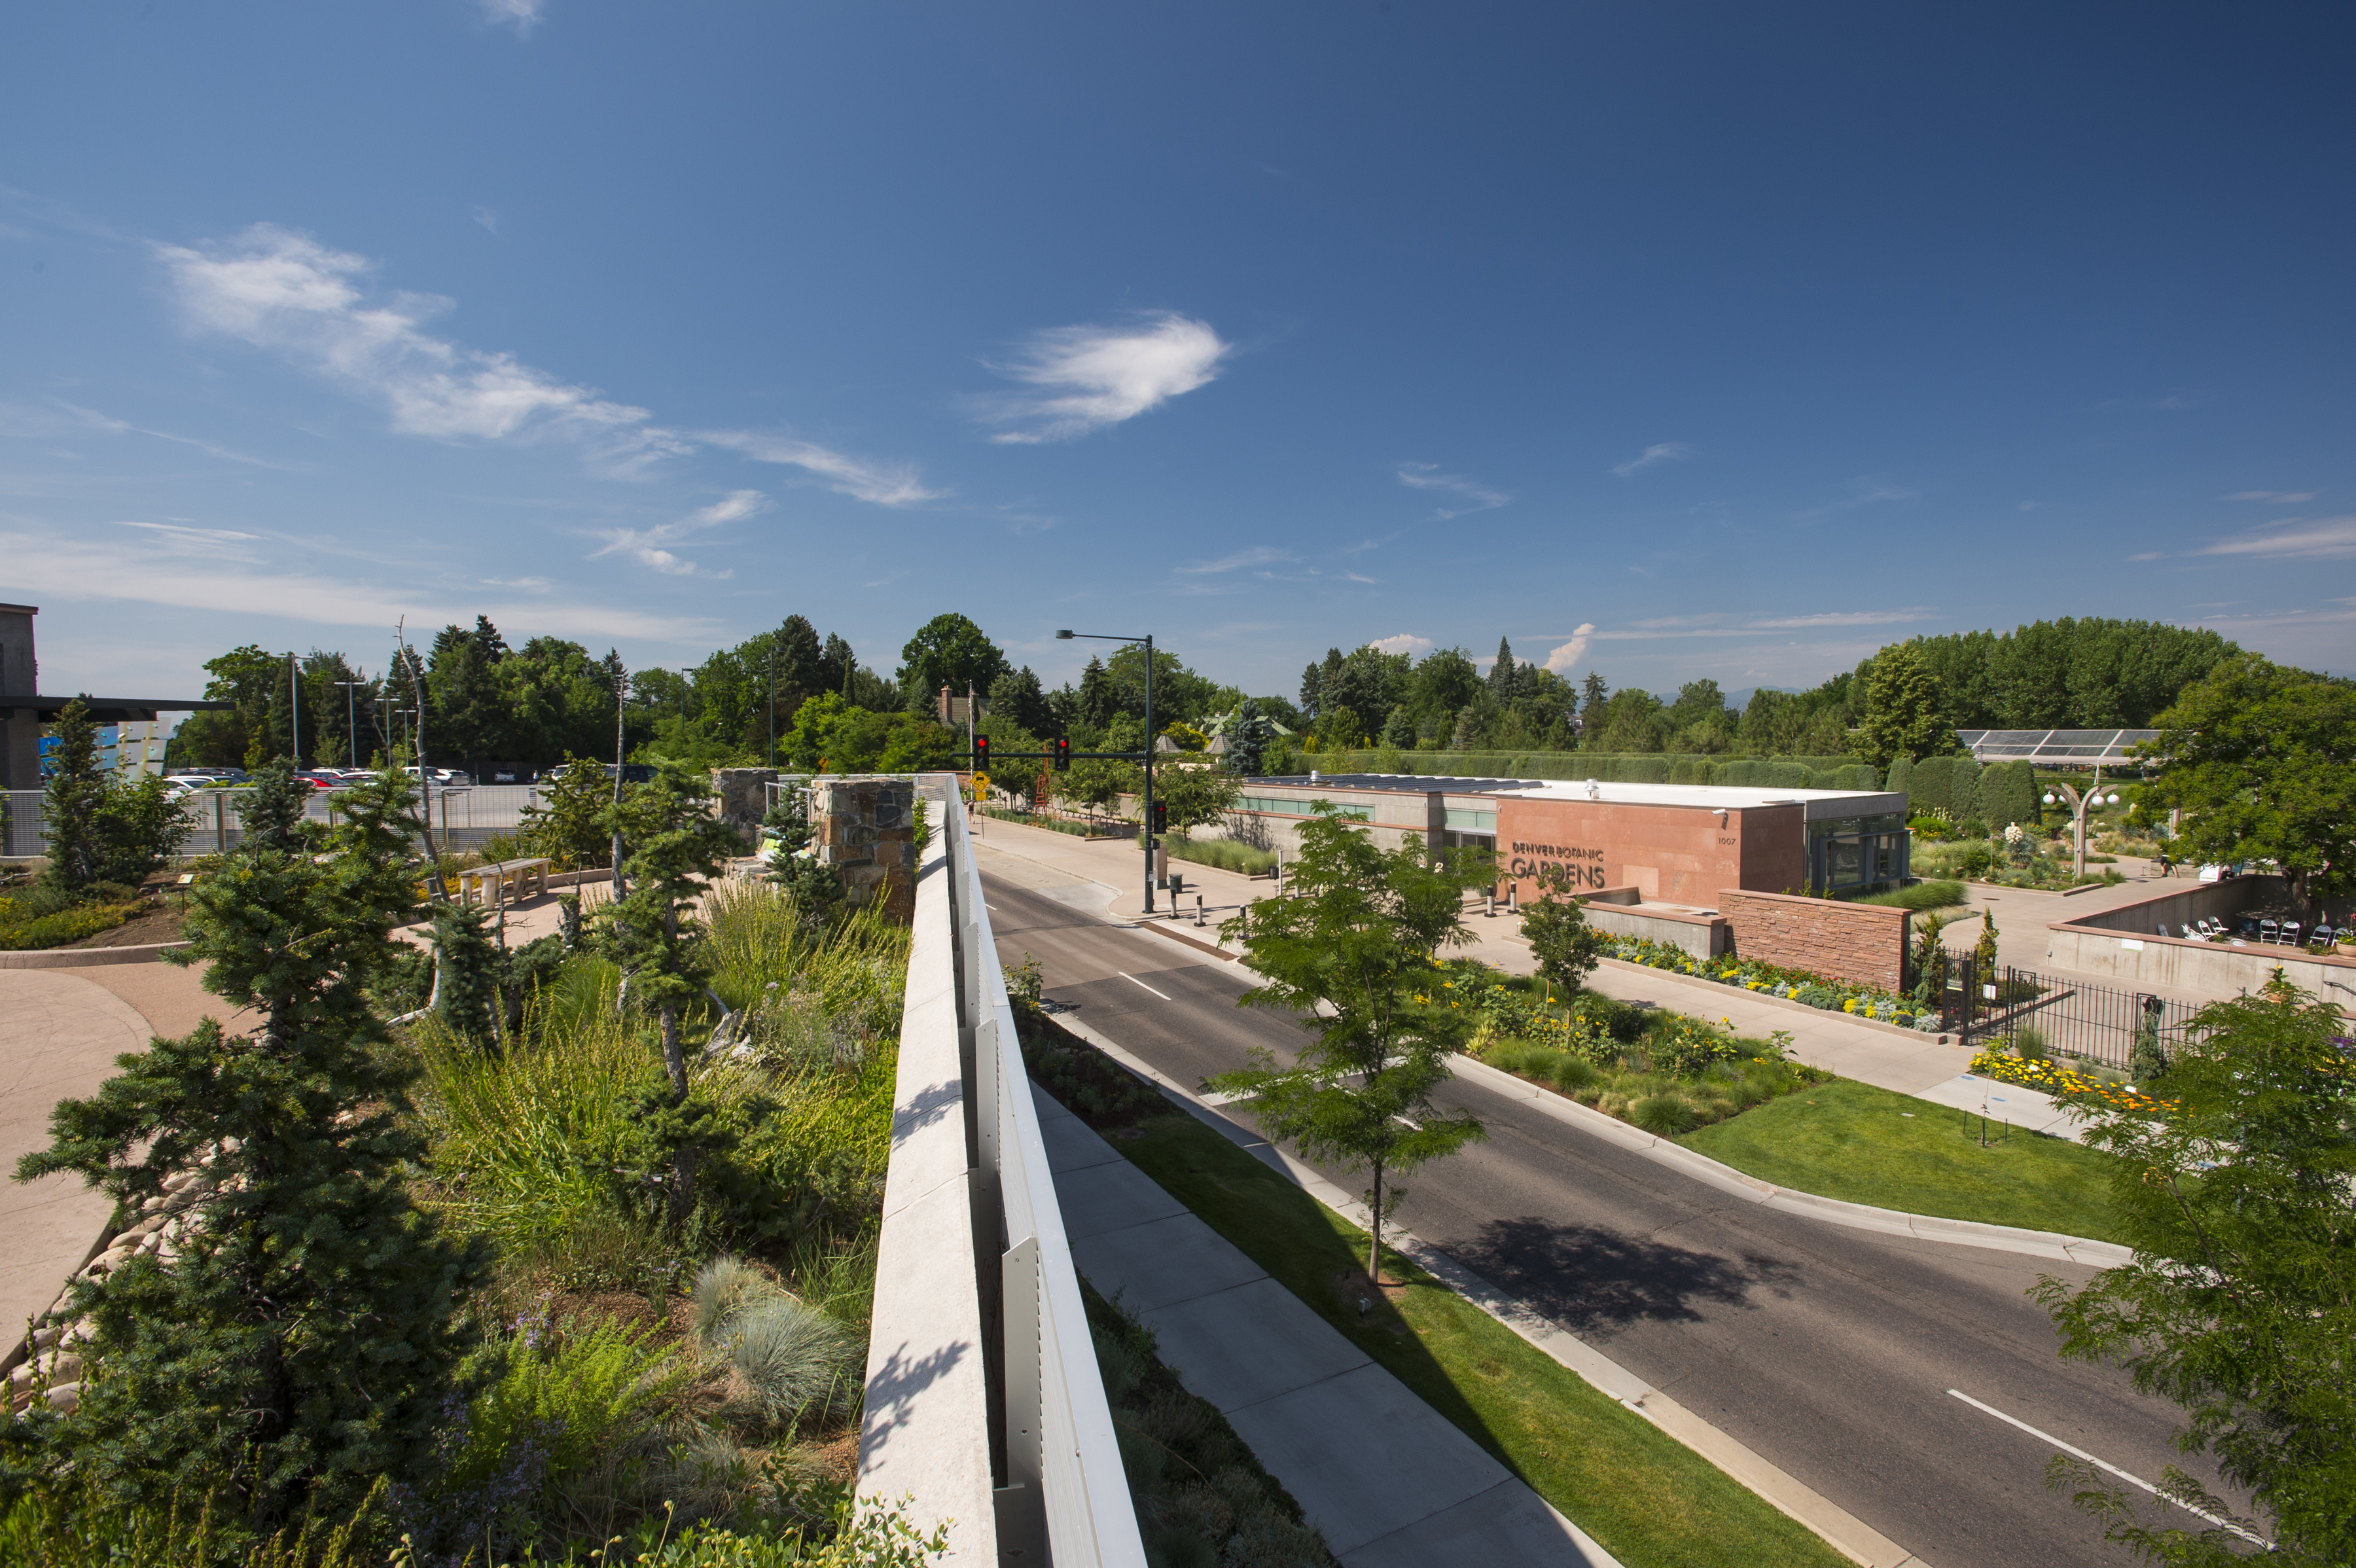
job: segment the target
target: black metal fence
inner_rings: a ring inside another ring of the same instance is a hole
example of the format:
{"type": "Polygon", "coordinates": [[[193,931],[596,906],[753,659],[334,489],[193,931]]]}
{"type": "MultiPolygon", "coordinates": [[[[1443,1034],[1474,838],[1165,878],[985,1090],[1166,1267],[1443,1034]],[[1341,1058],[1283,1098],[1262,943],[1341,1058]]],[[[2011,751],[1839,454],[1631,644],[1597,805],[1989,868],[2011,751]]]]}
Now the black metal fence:
{"type": "Polygon", "coordinates": [[[2148,1040],[2165,1053],[2182,1041],[2198,1006],[2152,993],[2038,974],[2008,966],[1982,966],[1972,953],[1948,955],[1940,993],[1942,1026],[1975,1047],[2001,1049],[2028,1047],[2058,1061],[2077,1060],[2121,1069],[2128,1068],[2139,1043],[2148,1040]]]}

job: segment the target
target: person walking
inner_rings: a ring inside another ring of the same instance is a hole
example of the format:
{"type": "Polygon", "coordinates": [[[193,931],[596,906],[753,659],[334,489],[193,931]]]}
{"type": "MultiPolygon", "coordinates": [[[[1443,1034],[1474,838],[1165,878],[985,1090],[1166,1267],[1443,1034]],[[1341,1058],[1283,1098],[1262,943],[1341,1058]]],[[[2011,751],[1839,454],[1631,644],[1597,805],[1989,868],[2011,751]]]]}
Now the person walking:
{"type": "Polygon", "coordinates": [[[2158,861],[2161,876],[2165,878],[2172,876],[2172,866],[2171,856],[2164,848],[2159,854],[2158,861]]]}

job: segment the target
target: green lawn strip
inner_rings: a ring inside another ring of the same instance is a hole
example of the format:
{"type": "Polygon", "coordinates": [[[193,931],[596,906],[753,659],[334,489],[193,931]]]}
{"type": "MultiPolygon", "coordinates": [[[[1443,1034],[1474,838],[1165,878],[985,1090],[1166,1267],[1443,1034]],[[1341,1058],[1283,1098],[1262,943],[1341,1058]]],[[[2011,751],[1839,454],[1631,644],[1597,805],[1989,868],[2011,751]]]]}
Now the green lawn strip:
{"type": "Polygon", "coordinates": [[[1387,1256],[1387,1271],[1408,1283],[1396,1313],[1361,1323],[1334,1286],[1337,1277],[1364,1263],[1365,1234],[1191,1114],[1153,1118],[1116,1148],[1631,1568],[1805,1564],[1837,1568],[1848,1560],[1800,1524],[1400,1257],[1387,1256]]]}
{"type": "Polygon", "coordinates": [[[1991,1120],[1986,1148],[1979,1142],[1980,1117],[1854,1080],[1841,1079],[1780,1098],[1678,1138],[1681,1144],[1761,1179],[1794,1190],[1912,1213],[1975,1220],[2102,1240],[2119,1240],[2106,1195],[2108,1157],[2069,1140],[2012,1128],[2007,1139],[2000,1119],[1991,1120]]]}

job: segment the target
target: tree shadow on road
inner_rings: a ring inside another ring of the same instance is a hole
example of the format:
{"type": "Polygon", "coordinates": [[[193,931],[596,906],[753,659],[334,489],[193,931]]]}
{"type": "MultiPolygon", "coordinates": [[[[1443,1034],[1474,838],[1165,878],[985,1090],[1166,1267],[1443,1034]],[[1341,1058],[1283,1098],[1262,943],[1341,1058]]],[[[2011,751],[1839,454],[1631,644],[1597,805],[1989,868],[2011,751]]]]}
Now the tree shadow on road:
{"type": "Polygon", "coordinates": [[[1494,1283],[1528,1302],[1547,1317],[1577,1333],[1606,1333],[1642,1321],[1699,1321],[1710,1306],[1744,1307],[1755,1290],[1783,1290],[1798,1283],[1798,1270],[1778,1259],[1754,1254],[1730,1257],[1577,1225],[1527,1217],[1487,1222],[1472,1243],[1451,1246],[1451,1254],[1494,1283]]]}

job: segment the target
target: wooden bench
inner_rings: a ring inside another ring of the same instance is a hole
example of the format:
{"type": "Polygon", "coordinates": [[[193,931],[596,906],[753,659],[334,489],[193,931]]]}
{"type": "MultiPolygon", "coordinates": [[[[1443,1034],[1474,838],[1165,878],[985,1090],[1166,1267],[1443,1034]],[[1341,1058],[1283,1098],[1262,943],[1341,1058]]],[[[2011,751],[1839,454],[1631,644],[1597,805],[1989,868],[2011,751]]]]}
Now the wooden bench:
{"type": "Polygon", "coordinates": [[[510,893],[519,902],[546,892],[552,861],[546,858],[529,858],[492,864],[465,870],[457,874],[461,904],[485,903],[496,907],[505,904],[510,893]]]}

